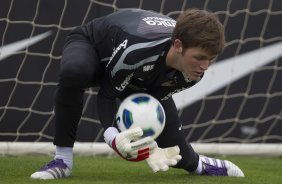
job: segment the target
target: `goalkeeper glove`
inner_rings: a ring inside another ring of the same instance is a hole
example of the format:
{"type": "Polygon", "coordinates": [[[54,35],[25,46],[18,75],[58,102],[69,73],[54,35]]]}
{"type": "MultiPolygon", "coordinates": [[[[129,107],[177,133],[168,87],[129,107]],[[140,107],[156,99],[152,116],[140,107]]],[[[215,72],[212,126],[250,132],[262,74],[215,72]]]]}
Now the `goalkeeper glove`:
{"type": "Polygon", "coordinates": [[[167,171],[169,168],[169,166],[175,166],[181,159],[182,158],[180,154],[179,156],[180,150],[178,146],[173,146],[175,147],[163,148],[164,149],[156,147],[151,155],[150,153],[150,157],[146,159],[147,163],[149,166],[153,171],[154,172],[163,171],[167,171]]]}
{"type": "Polygon", "coordinates": [[[143,135],[143,133],[142,129],[138,127],[131,129],[129,129],[119,133],[119,131],[114,127],[108,127],[104,133],[104,138],[106,143],[111,147],[123,158],[129,161],[140,161],[144,160],[148,158],[153,149],[157,147],[157,144],[152,137],[139,138],[143,135]]]}

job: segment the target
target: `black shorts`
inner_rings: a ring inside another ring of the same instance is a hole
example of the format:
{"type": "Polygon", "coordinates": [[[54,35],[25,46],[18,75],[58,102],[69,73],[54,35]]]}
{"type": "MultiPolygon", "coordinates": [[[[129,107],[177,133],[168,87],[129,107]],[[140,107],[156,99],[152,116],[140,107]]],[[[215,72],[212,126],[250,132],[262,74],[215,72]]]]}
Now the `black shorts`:
{"type": "Polygon", "coordinates": [[[104,75],[104,71],[105,66],[101,63],[96,50],[91,43],[87,36],[86,36],[80,31],[74,30],[66,39],[66,43],[63,50],[61,63],[60,68],[60,74],[59,85],[66,87],[70,87],[75,88],[75,87],[82,88],[86,88],[91,87],[98,86],[100,81],[104,75]]]}

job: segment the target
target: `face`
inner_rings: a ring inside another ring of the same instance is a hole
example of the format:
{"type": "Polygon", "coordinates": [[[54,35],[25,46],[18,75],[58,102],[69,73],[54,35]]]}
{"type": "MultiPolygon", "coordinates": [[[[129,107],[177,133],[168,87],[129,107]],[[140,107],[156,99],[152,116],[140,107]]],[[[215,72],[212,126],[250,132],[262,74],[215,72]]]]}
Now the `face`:
{"type": "Polygon", "coordinates": [[[182,72],[187,75],[190,80],[196,81],[200,79],[200,78],[212,63],[214,59],[217,56],[212,56],[202,49],[198,47],[190,48],[183,50],[182,48],[181,41],[179,46],[178,43],[174,44],[173,48],[174,54],[173,62],[174,64],[173,68],[174,68],[182,72]]]}
{"type": "Polygon", "coordinates": [[[209,56],[205,51],[200,48],[187,48],[182,55],[182,58],[180,58],[180,66],[183,72],[187,75],[190,80],[198,80],[208,68],[212,63],[215,57],[216,56],[209,56]]]}

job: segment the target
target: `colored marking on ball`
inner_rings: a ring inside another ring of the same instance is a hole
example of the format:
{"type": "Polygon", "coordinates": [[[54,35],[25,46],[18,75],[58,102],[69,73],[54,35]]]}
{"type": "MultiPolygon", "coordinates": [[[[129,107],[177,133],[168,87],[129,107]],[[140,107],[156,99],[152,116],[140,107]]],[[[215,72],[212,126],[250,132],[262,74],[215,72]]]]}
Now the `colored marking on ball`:
{"type": "Polygon", "coordinates": [[[143,133],[142,137],[152,136],[156,133],[155,132],[153,129],[147,128],[149,129],[143,129],[143,133]]]}
{"type": "Polygon", "coordinates": [[[125,109],[124,108],[123,115],[123,121],[126,128],[127,129],[129,129],[131,126],[133,122],[132,114],[129,110],[125,109]]]}
{"type": "Polygon", "coordinates": [[[164,122],[163,123],[164,119],[164,114],[162,109],[160,105],[159,104],[156,110],[157,114],[157,117],[160,123],[163,124],[164,122]]]}
{"type": "Polygon", "coordinates": [[[144,103],[148,103],[150,99],[150,97],[144,96],[138,96],[140,97],[133,98],[132,101],[137,104],[144,103]]]}

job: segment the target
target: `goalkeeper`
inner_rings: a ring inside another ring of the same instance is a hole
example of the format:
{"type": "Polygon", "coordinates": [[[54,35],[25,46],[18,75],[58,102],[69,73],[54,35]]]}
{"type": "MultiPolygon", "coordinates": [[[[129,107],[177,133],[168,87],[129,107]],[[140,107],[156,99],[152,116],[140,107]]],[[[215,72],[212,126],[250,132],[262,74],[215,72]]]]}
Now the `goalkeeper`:
{"type": "Polygon", "coordinates": [[[100,121],[104,129],[104,139],[123,159],[130,161],[146,161],[153,172],[166,171],[171,167],[183,169],[191,173],[202,175],[229,176],[244,176],[243,172],[234,164],[228,161],[211,158],[197,154],[185,140],[175,104],[172,98],[173,94],[194,86],[200,80],[216,56],[222,52],[225,42],[223,26],[215,15],[208,11],[196,9],[189,9],[182,13],[176,21],[167,16],[155,12],[136,9],[124,9],[100,18],[95,19],[86,24],[75,29],[67,36],[62,55],[59,82],[55,98],[55,131],[54,143],[56,150],[53,160],[30,176],[35,179],[53,179],[71,176],[73,164],[73,146],[75,141],[78,124],[82,114],[84,89],[91,87],[99,87],[97,98],[97,108],[100,121]],[[167,119],[165,127],[161,135],[155,140],[149,137],[141,138],[143,131],[139,128],[119,132],[116,128],[115,115],[117,109],[117,99],[121,100],[131,94],[139,92],[148,93],[158,99],[165,110],[167,119]]]}

